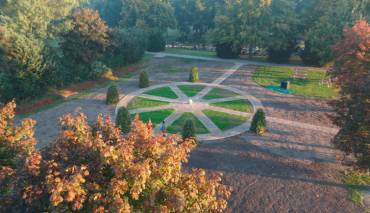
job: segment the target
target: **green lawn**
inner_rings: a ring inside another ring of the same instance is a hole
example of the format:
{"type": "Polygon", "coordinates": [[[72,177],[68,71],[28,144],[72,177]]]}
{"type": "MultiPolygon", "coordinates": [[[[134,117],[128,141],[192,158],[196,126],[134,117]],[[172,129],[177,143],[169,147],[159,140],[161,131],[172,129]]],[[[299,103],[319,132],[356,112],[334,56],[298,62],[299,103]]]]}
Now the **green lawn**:
{"type": "MultiPolygon", "coordinates": [[[[139,114],[139,116],[140,120],[146,123],[149,122],[150,119],[151,121],[154,125],[158,125],[159,124],[163,121],[169,116],[176,111],[173,109],[166,109],[164,110],[155,111],[149,112],[144,112],[139,114]]],[[[132,120],[134,118],[136,114],[132,114],[131,116],[132,120]]]]}
{"type": "Polygon", "coordinates": [[[314,70],[307,70],[307,79],[297,78],[293,78],[294,74],[294,70],[292,68],[284,67],[268,67],[260,66],[256,71],[252,79],[257,83],[263,86],[280,86],[280,82],[283,80],[289,80],[291,83],[290,89],[292,90],[294,94],[300,95],[308,97],[331,98],[335,98],[338,94],[338,90],[332,87],[330,88],[325,85],[320,85],[321,79],[327,79],[326,73],[324,71],[314,70]]]}
{"type": "Polygon", "coordinates": [[[216,52],[200,50],[180,49],[182,48],[167,48],[165,51],[165,53],[178,54],[184,55],[188,55],[204,57],[209,57],[213,58],[216,57],[216,52]]]}
{"type": "MultiPolygon", "coordinates": [[[[367,174],[354,171],[346,175],[343,180],[349,189],[351,198],[352,201],[357,204],[362,206],[364,205],[363,200],[363,194],[361,193],[361,189],[365,187],[370,185],[370,176],[367,174]]],[[[370,209],[366,210],[369,211],[370,211],[370,209]]]]}
{"type": "Polygon", "coordinates": [[[206,109],[207,110],[203,110],[203,112],[217,127],[221,130],[226,130],[240,125],[245,122],[248,118],[249,117],[246,117],[235,115],[230,114],[206,109]]]}
{"type": "Polygon", "coordinates": [[[143,108],[155,107],[158,106],[167,105],[170,103],[168,102],[167,102],[155,100],[148,99],[139,97],[135,97],[128,105],[128,108],[129,110],[143,108]]]}
{"type": "Polygon", "coordinates": [[[177,133],[181,134],[186,121],[190,119],[194,121],[196,132],[196,134],[205,134],[209,133],[209,130],[199,121],[197,117],[193,116],[195,115],[189,112],[186,112],[170,126],[166,130],[170,133],[177,133]]]}
{"type": "Polygon", "coordinates": [[[204,86],[196,85],[181,85],[177,87],[189,97],[194,97],[196,95],[205,88],[204,86]]]}
{"type": "Polygon", "coordinates": [[[203,99],[208,100],[213,99],[226,98],[231,97],[239,95],[238,94],[231,91],[219,88],[213,88],[210,92],[203,97],[203,99]]]}
{"type": "Polygon", "coordinates": [[[145,93],[146,94],[156,96],[162,97],[166,98],[177,99],[178,97],[174,91],[169,87],[162,87],[160,88],[151,90],[145,93]]]}
{"type": "Polygon", "coordinates": [[[211,105],[224,108],[230,109],[238,111],[250,113],[253,112],[253,107],[251,103],[247,100],[243,100],[245,99],[241,100],[237,100],[222,102],[215,103],[211,104],[211,105]]]}

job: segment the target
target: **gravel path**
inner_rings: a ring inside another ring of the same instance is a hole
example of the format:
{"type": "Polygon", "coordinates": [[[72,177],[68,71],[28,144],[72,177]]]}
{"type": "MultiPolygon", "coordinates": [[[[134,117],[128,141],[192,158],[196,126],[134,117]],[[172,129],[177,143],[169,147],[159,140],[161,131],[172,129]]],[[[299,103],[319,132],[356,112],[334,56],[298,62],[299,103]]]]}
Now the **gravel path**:
{"type": "MultiPolygon", "coordinates": [[[[204,168],[211,172],[220,171],[224,173],[225,183],[233,186],[233,192],[227,212],[352,212],[363,212],[361,208],[356,206],[349,200],[348,191],[341,181],[341,173],[344,169],[336,160],[337,151],[331,146],[330,141],[335,133],[328,131],[319,131],[294,125],[284,125],[274,122],[270,122],[268,132],[263,138],[249,133],[245,133],[234,137],[201,144],[191,155],[188,167],[204,168]]],[[[258,86],[251,79],[254,68],[250,66],[243,66],[225,80],[222,84],[246,91],[261,101],[269,117],[292,121],[317,126],[336,128],[326,116],[331,113],[329,106],[322,100],[275,93],[258,86]]],[[[60,116],[77,111],[83,111],[92,122],[99,113],[114,116],[115,106],[105,106],[105,100],[106,88],[96,90],[87,95],[30,116],[38,122],[36,129],[36,136],[39,142],[38,147],[44,146],[52,142],[58,132],[57,124],[60,116]]],[[[151,64],[145,69],[151,77],[152,85],[168,83],[175,81],[187,81],[189,71],[192,66],[197,66],[201,69],[200,78],[206,83],[212,83],[234,65],[223,60],[203,61],[190,62],[182,59],[163,58],[152,60],[151,64]]],[[[122,97],[138,89],[137,81],[137,76],[118,83],[122,97]]]]}

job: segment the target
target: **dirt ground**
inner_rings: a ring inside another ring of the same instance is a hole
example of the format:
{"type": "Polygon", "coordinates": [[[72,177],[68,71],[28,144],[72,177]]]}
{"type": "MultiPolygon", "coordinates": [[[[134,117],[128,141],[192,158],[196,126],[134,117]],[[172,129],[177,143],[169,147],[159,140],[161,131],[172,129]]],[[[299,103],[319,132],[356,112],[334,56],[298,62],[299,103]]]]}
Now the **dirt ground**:
{"type": "MultiPolygon", "coordinates": [[[[188,167],[204,168],[210,172],[216,171],[224,173],[224,182],[233,187],[233,193],[229,203],[227,212],[352,212],[363,212],[361,208],[356,206],[351,202],[346,188],[341,181],[341,173],[344,168],[336,160],[337,151],[331,146],[330,141],[333,135],[328,133],[271,123],[267,134],[262,137],[247,133],[234,137],[202,144],[191,153],[190,161],[188,167]]],[[[327,115],[332,113],[326,101],[289,95],[284,95],[272,92],[258,86],[251,79],[254,69],[245,65],[222,83],[246,91],[261,100],[268,116],[317,125],[327,127],[334,127],[327,115]]],[[[106,88],[96,90],[84,96],[30,116],[38,122],[36,129],[36,136],[39,142],[38,147],[42,147],[52,142],[58,132],[57,124],[60,116],[78,111],[84,112],[92,123],[99,113],[112,116],[115,110],[114,106],[105,106],[105,99],[106,88]]],[[[194,61],[187,59],[161,58],[163,59],[153,59],[145,69],[149,74],[152,85],[177,81],[187,81],[190,68],[197,65],[200,69],[200,79],[204,82],[210,83],[223,74],[223,72],[233,64],[216,62],[194,61]]],[[[138,89],[138,75],[132,78],[118,83],[122,97],[138,89]]]]}

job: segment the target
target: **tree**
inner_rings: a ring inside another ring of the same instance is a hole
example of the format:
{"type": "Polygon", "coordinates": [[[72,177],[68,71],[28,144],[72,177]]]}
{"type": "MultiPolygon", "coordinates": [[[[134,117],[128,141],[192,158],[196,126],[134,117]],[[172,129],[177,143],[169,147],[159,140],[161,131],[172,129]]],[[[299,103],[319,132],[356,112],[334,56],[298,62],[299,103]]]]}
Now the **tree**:
{"type": "MultiPolygon", "coordinates": [[[[41,160],[40,153],[35,148],[36,140],[34,137],[34,133],[33,129],[36,123],[35,121],[28,119],[23,120],[20,125],[16,126],[14,122],[16,105],[14,101],[4,106],[0,104],[0,212],[9,212],[14,211],[22,206],[22,195],[29,186],[25,181],[29,179],[32,180],[34,176],[40,175],[38,167],[41,160]]],[[[34,184],[33,192],[35,195],[39,193],[38,188],[34,184]]]]}
{"type": "Polygon", "coordinates": [[[270,1],[260,0],[243,0],[239,1],[225,1],[222,7],[218,7],[215,19],[215,27],[210,34],[212,42],[216,47],[217,55],[226,58],[235,58],[239,53],[242,46],[246,46],[251,50],[254,48],[262,45],[263,32],[260,19],[264,9],[270,5],[270,1]]]}
{"type": "Polygon", "coordinates": [[[171,3],[174,9],[174,13],[177,21],[177,28],[181,33],[180,40],[183,42],[190,42],[194,44],[200,44],[205,45],[207,41],[206,40],[206,35],[208,31],[214,27],[214,20],[216,12],[216,7],[218,4],[218,2],[214,0],[172,0],[171,3]]]}
{"type": "MultiPolygon", "coordinates": [[[[123,0],[122,14],[121,21],[121,27],[126,28],[136,27],[141,29],[145,31],[150,39],[153,35],[157,38],[152,40],[154,42],[159,41],[164,41],[164,34],[169,27],[175,27],[175,19],[173,13],[173,9],[167,0],[123,0]]],[[[155,48],[158,49],[164,49],[165,47],[163,42],[161,48],[155,48]]],[[[150,43],[149,42],[148,47],[156,44],[150,43]]]]}
{"type": "Polygon", "coordinates": [[[62,48],[65,62],[66,70],[71,73],[65,73],[65,75],[72,77],[71,81],[78,81],[86,79],[93,79],[99,76],[100,73],[93,72],[93,63],[100,59],[105,50],[109,44],[108,33],[109,29],[105,22],[100,17],[97,11],[89,9],[82,9],[75,12],[72,18],[73,28],[63,35],[62,48]]]}
{"type": "Polygon", "coordinates": [[[190,74],[189,75],[189,82],[194,82],[192,83],[197,82],[199,81],[199,68],[197,67],[193,67],[191,70],[190,74]]]}
{"type": "Polygon", "coordinates": [[[294,1],[290,0],[273,0],[269,6],[264,9],[260,19],[260,21],[265,24],[261,24],[261,28],[264,32],[262,34],[263,40],[261,46],[267,48],[268,52],[268,57],[270,61],[280,63],[284,63],[288,62],[291,55],[295,50],[297,42],[298,36],[298,23],[296,14],[295,9],[295,5],[294,1]]]}
{"type": "Polygon", "coordinates": [[[12,1],[2,1],[0,9],[0,41],[0,55],[0,62],[2,69],[0,69],[0,94],[3,94],[0,98],[4,101],[8,101],[14,98],[20,99],[33,98],[43,93],[48,85],[57,82],[52,80],[55,73],[53,69],[55,63],[49,56],[51,52],[52,46],[58,47],[58,38],[55,37],[58,33],[66,31],[70,25],[62,21],[72,10],[80,5],[81,0],[69,0],[65,1],[49,0],[51,1],[37,0],[30,1],[26,0],[14,0],[12,1]]]}
{"type": "Polygon", "coordinates": [[[139,80],[139,86],[140,88],[144,88],[149,87],[149,79],[148,74],[144,71],[140,73],[139,80]]]}
{"type": "Polygon", "coordinates": [[[126,134],[130,132],[131,126],[131,117],[129,111],[124,107],[120,107],[117,113],[116,122],[116,126],[118,126],[124,134],[126,134]]]}
{"type": "Polygon", "coordinates": [[[330,47],[340,39],[343,27],[347,25],[351,25],[360,17],[366,16],[369,12],[362,13],[361,0],[350,1],[344,0],[328,0],[322,1],[316,0],[311,7],[312,9],[308,11],[305,15],[309,17],[303,22],[306,23],[304,37],[305,43],[305,47],[302,54],[303,63],[310,65],[322,66],[334,60],[334,53],[332,52],[330,47]]]}
{"type": "Polygon", "coordinates": [[[332,78],[340,87],[340,98],[332,102],[332,106],[337,113],[333,120],[341,129],[334,139],[334,144],[339,148],[347,153],[353,153],[358,157],[360,165],[370,168],[370,77],[369,73],[370,67],[370,24],[363,20],[359,20],[352,28],[347,27],[344,29],[343,38],[334,45],[333,49],[337,56],[334,67],[330,74],[332,78]]]}
{"type": "Polygon", "coordinates": [[[107,52],[105,53],[105,57],[104,62],[111,67],[116,68],[114,67],[119,67],[123,65],[131,64],[139,61],[143,57],[145,52],[147,48],[147,38],[144,31],[140,29],[136,28],[123,29],[121,28],[116,28],[111,31],[110,36],[110,40],[109,38],[111,44],[108,48],[107,52]]]}
{"type": "Polygon", "coordinates": [[[261,135],[265,133],[266,129],[266,118],[265,113],[262,109],[258,109],[254,116],[253,117],[250,129],[253,132],[259,135],[261,135]]]}
{"type": "Polygon", "coordinates": [[[111,104],[117,104],[119,101],[119,94],[117,86],[113,85],[109,87],[107,91],[106,100],[106,104],[110,105],[111,104]]]}
{"type": "Polygon", "coordinates": [[[109,1],[100,1],[93,5],[96,10],[98,10],[101,16],[110,27],[118,27],[121,20],[121,13],[123,5],[123,1],[121,0],[111,0],[109,1]]]}
{"type": "Polygon", "coordinates": [[[186,121],[184,125],[182,133],[182,137],[184,140],[187,139],[191,139],[195,140],[196,139],[195,128],[194,121],[190,119],[186,121]]]}
{"type": "MultiPolygon", "coordinates": [[[[213,212],[225,210],[231,190],[221,182],[220,174],[208,175],[201,169],[194,169],[188,172],[183,171],[182,164],[188,160],[188,155],[195,145],[193,140],[181,140],[177,137],[163,137],[159,135],[154,135],[151,128],[137,119],[133,122],[131,131],[126,138],[112,122],[109,117],[105,118],[99,116],[95,124],[90,126],[83,114],[64,116],[60,122],[61,128],[59,137],[39,154],[34,147],[32,120],[24,121],[23,125],[18,128],[12,128],[13,117],[8,117],[9,113],[14,113],[14,107],[8,107],[0,111],[0,122],[1,143],[14,150],[20,160],[14,165],[14,169],[1,165],[0,183],[10,175],[15,183],[11,192],[21,192],[21,194],[14,193],[10,201],[13,201],[12,211],[21,211],[25,209],[31,212],[43,212],[47,211],[58,212],[86,211],[91,212],[187,212],[191,211],[200,212],[213,212]],[[12,134],[17,130],[17,138],[12,134]]],[[[0,202],[0,208],[6,210],[6,203],[0,202]]]]}

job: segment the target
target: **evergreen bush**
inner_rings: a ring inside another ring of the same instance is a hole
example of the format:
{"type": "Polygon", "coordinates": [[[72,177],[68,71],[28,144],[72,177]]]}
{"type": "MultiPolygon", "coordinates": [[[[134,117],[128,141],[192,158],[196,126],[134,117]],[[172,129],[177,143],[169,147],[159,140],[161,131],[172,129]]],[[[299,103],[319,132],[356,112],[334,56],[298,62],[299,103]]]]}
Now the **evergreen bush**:
{"type": "Polygon", "coordinates": [[[265,113],[262,109],[258,109],[256,113],[253,118],[251,125],[250,130],[251,131],[257,134],[261,135],[265,133],[266,131],[266,120],[265,113]]]}
{"type": "Polygon", "coordinates": [[[131,128],[131,119],[129,111],[124,107],[121,107],[118,111],[116,119],[116,125],[120,128],[122,132],[126,134],[130,132],[131,128]]]}
{"type": "Polygon", "coordinates": [[[144,88],[149,87],[149,79],[148,74],[144,71],[140,73],[139,80],[139,86],[140,88],[144,88]]]}
{"type": "Polygon", "coordinates": [[[117,104],[119,100],[119,94],[117,86],[113,85],[109,87],[107,91],[106,100],[106,104],[110,105],[111,104],[117,104]]]}
{"type": "Polygon", "coordinates": [[[198,67],[193,67],[189,76],[189,81],[195,83],[193,82],[198,82],[199,80],[199,71],[198,67]]]}
{"type": "Polygon", "coordinates": [[[186,121],[184,126],[183,129],[182,133],[182,137],[185,141],[185,139],[190,139],[188,138],[194,139],[196,138],[195,129],[195,125],[193,120],[190,119],[186,121]]]}

